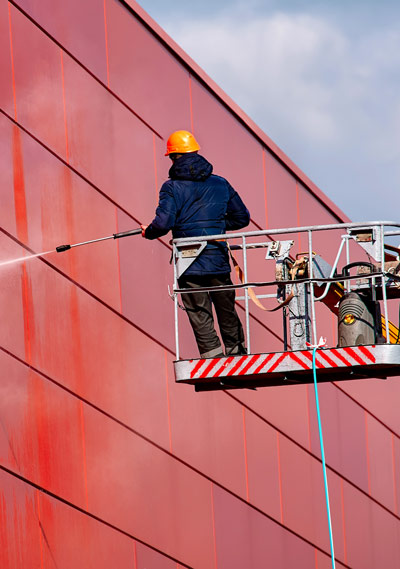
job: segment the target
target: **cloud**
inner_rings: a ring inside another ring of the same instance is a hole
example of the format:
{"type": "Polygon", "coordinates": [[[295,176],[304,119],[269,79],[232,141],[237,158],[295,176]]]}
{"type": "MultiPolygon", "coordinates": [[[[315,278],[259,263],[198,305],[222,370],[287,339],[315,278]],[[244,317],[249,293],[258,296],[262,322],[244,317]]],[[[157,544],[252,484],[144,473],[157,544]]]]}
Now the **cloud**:
{"type": "Polygon", "coordinates": [[[244,21],[235,18],[221,17],[212,21],[204,20],[175,22],[173,26],[174,39],[240,104],[251,114],[263,117],[277,114],[308,138],[320,142],[338,141],[348,122],[345,118],[352,117],[352,122],[359,120],[370,122],[369,110],[374,104],[382,77],[398,68],[400,61],[400,33],[386,31],[373,37],[354,39],[348,37],[333,24],[319,17],[300,14],[286,14],[278,12],[269,17],[244,21]]]}
{"type": "MultiPolygon", "coordinates": [[[[245,13],[242,8],[241,13],[221,14],[213,19],[199,18],[193,20],[174,18],[173,22],[163,21],[164,27],[189,54],[265,131],[279,146],[347,212],[340,202],[352,203],[348,196],[351,185],[368,186],[372,179],[379,181],[381,171],[389,195],[393,197],[397,188],[400,160],[399,127],[400,105],[398,96],[400,73],[400,28],[388,23],[364,28],[357,24],[357,18],[343,26],[333,17],[305,13],[276,11],[270,14],[245,13]],[[337,172],[342,167],[343,173],[337,172]]],[[[355,198],[354,207],[359,203],[355,198]]]]}

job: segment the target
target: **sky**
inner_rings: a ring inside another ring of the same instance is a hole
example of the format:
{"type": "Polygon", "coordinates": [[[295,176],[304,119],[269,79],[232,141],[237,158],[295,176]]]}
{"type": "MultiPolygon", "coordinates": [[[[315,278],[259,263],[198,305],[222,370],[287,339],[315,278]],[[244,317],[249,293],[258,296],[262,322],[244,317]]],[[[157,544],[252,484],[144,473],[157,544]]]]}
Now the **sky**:
{"type": "Polygon", "coordinates": [[[400,222],[400,0],[323,0],[319,1],[281,0],[201,0],[197,2],[156,0],[138,0],[141,6],[305,173],[353,221],[389,220],[400,222]]]}

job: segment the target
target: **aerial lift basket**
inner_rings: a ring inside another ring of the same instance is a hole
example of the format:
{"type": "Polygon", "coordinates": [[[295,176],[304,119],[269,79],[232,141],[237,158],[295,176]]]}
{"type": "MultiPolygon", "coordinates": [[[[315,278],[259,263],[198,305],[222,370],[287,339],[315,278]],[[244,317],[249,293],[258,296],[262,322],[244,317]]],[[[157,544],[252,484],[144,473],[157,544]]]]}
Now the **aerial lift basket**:
{"type": "Polygon", "coordinates": [[[400,264],[393,252],[400,253],[397,248],[384,245],[384,238],[400,235],[400,224],[393,222],[371,222],[314,226],[201,237],[194,241],[189,238],[173,240],[175,318],[176,358],[174,365],[176,382],[192,384],[199,391],[291,385],[313,382],[313,366],[312,347],[317,345],[317,322],[315,304],[320,301],[338,316],[338,335],[341,339],[337,346],[320,348],[316,353],[315,364],[320,382],[389,377],[399,375],[400,357],[399,333],[388,317],[388,299],[400,299],[400,264]],[[233,287],[244,292],[244,297],[237,297],[238,302],[244,301],[247,354],[203,359],[181,359],[179,347],[178,294],[186,294],[178,286],[178,278],[203,250],[208,240],[223,239],[240,240],[240,245],[231,245],[231,250],[239,249],[243,252],[244,281],[233,287]],[[249,290],[267,286],[274,287],[276,294],[258,295],[258,299],[273,298],[280,300],[285,307],[282,311],[283,317],[282,351],[251,353],[249,290]],[[274,260],[276,280],[267,282],[252,282],[247,275],[247,255],[256,248],[266,248],[266,260],[274,260]],[[296,261],[290,256],[291,240],[277,241],[279,237],[296,233],[305,233],[308,238],[308,252],[303,254],[309,269],[297,275],[295,280],[290,279],[290,269],[296,261]],[[312,250],[316,233],[341,230],[337,254],[332,266],[312,250]],[[349,254],[355,255],[353,242],[361,246],[360,253],[368,258],[368,262],[359,259],[351,264],[349,254]],[[338,264],[343,255],[346,260],[342,272],[338,273],[338,264]],[[358,268],[356,275],[350,275],[350,268],[358,268]],[[383,305],[382,317],[379,300],[383,305]],[[396,228],[389,232],[388,227],[396,228]]]}

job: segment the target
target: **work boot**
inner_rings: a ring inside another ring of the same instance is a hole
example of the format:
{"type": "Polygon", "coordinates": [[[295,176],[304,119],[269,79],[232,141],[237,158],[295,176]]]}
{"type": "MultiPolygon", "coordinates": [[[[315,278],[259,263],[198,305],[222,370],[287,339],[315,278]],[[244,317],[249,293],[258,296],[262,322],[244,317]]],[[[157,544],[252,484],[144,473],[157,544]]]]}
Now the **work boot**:
{"type": "Polygon", "coordinates": [[[218,347],[207,352],[203,353],[200,354],[200,358],[205,359],[210,359],[224,357],[224,353],[222,352],[221,347],[218,347]]]}
{"type": "Polygon", "coordinates": [[[242,343],[238,343],[233,346],[229,348],[227,346],[226,349],[226,355],[243,355],[247,354],[246,346],[242,343]]]}

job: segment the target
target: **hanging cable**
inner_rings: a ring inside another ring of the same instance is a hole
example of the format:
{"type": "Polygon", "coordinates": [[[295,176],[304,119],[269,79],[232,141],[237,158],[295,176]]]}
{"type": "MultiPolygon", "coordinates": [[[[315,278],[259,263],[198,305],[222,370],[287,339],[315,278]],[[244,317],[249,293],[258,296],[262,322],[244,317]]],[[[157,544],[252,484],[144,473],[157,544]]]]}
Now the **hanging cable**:
{"type": "Polygon", "coordinates": [[[330,545],[332,566],[332,569],[335,569],[335,561],[332,526],[329,497],[326,467],[321,421],[319,404],[316,369],[316,351],[326,342],[322,342],[321,339],[318,345],[314,346],[312,361],[314,385],[315,399],[317,414],[319,434],[323,472],[325,492],[326,505],[328,521],[330,545]]]}

